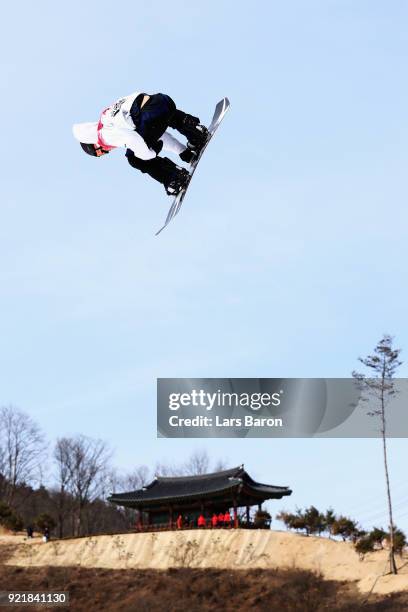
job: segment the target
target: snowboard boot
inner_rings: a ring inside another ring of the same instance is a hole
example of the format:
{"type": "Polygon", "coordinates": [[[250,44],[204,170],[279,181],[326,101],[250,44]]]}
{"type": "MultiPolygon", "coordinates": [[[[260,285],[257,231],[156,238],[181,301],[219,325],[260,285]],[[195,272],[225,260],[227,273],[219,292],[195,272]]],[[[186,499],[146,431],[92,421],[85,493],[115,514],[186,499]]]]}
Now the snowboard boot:
{"type": "Polygon", "coordinates": [[[178,166],[167,157],[163,158],[159,156],[150,160],[142,160],[136,157],[131,149],[127,149],[126,153],[126,157],[130,165],[134,168],[139,170],[143,173],[146,173],[154,179],[164,185],[167,195],[177,195],[186,184],[190,173],[185,169],[178,166]]]}
{"type": "Polygon", "coordinates": [[[179,155],[182,161],[191,164],[197,160],[199,156],[199,152],[189,144],[187,144],[187,146],[179,155]]]}
{"type": "Polygon", "coordinates": [[[195,152],[196,156],[198,156],[201,150],[207,141],[209,136],[209,132],[205,126],[200,124],[199,118],[185,113],[177,109],[173,116],[169,126],[175,129],[188,139],[189,148],[195,152]]]}
{"type": "Polygon", "coordinates": [[[178,167],[177,165],[173,175],[164,185],[167,194],[171,196],[176,196],[186,187],[189,176],[189,172],[184,168],[178,167]]]}

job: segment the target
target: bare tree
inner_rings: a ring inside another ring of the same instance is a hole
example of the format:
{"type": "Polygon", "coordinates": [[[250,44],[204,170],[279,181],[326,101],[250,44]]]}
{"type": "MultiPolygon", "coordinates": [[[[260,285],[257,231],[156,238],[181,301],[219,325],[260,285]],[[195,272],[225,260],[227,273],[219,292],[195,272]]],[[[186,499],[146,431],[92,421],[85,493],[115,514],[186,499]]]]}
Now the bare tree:
{"type": "Polygon", "coordinates": [[[165,462],[159,462],[155,464],[154,472],[155,476],[169,477],[176,476],[180,476],[184,474],[184,470],[183,466],[178,465],[165,462]]]}
{"type": "Polygon", "coordinates": [[[227,468],[224,460],[219,460],[215,462],[214,466],[211,465],[211,461],[207,451],[203,449],[199,449],[192,452],[188,459],[183,464],[156,463],[155,474],[162,476],[168,476],[200,475],[214,471],[220,471],[227,468]]]}
{"type": "Polygon", "coordinates": [[[213,471],[218,472],[218,471],[222,471],[228,469],[228,464],[226,460],[222,459],[218,459],[214,465],[213,471]]]}
{"type": "Polygon", "coordinates": [[[0,428],[0,500],[4,499],[6,495],[7,487],[8,484],[5,476],[7,463],[6,457],[7,455],[6,450],[6,446],[3,441],[3,433],[0,428]]]}
{"type": "MultiPolygon", "coordinates": [[[[131,471],[123,475],[119,475],[116,470],[111,470],[108,476],[109,493],[120,491],[132,491],[140,489],[148,483],[151,479],[149,469],[144,464],[135,468],[131,471]]],[[[123,507],[118,510],[124,518],[128,527],[135,525],[137,521],[139,514],[138,510],[126,507],[123,507]]]]}
{"type": "Polygon", "coordinates": [[[112,467],[106,471],[106,476],[104,480],[106,489],[106,493],[109,494],[117,492],[118,490],[122,490],[122,486],[123,478],[116,467],[112,467]]]}
{"type": "Polygon", "coordinates": [[[198,475],[208,473],[210,470],[210,459],[208,454],[204,449],[194,451],[184,465],[184,473],[187,475],[198,475]]]}
{"type": "Polygon", "coordinates": [[[62,538],[64,534],[64,526],[66,517],[69,511],[70,499],[69,493],[71,476],[69,466],[70,442],[67,438],[57,439],[54,451],[54,460],[56,468],[56,474],[57,488],[55,498],[58,523],[58,529],[59,537],[62,538]]]}
{"type": "Polygon", "coordinates": [[[106,443],[101,440],[92,439],[82,435],[71,438],[63,438],[58,441],[58,445],[64,451],[58,455],[58,461],[62,462],[59,467],[59,474],[63,474],[70,493],[74,497],[75,510],[73,530],[76,535],[81,535],[85,516],[85,511],[88,505],[102,495],[105,490],[105,486],[111,454],[106,443]]]}
{"type": "Polygon", "coordinates": [[[0,465],[3,487],[2,496],[8,504],[12,504],[17,487],[22,484],[31,484],[40,480],[46,455],[46,445],[44,435],[38,426],[27,414],[15,407],[10,406],[0,408],[0,465]]]}
{"type": "Polygon", "coordinates": [[[375,347],[373,354],[359,360],[367,369],[369,375],[355,371],[351,374],[357,381],[363,393],[363,398],[367,401],[374,400],[375,406],[366,413],[370,416],[380,418],[384,464],[390,528],[390,550],[389,557],[391,574],[398,574],[395,559],[395,545],[394,536],[395,530],[393,519],[391,493],[387,453],[387,432],[386,409],[389,399],[396,393],[394,376],[398,368],[402,363],[399,359],[400,349],[393,348],[393,338],[385,334],[375,347]]]}
{"type": "Polygon", "coordinates": [[[135,490],[139,489],[144,486],[148,483],[150,479],[149,471],[148,466],[142,465],[137,467],[123,476],[120,480],[120,485],[124,490],[129,491],[135,490]]]}

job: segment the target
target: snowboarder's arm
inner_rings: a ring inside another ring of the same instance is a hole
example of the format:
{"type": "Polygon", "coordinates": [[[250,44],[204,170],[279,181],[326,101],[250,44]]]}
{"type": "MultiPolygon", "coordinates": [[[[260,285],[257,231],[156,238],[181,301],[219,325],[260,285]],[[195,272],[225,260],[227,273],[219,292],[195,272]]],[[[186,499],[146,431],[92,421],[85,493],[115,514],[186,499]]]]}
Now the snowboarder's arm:
{"type": "Polygon", "coordinates": [[[135,131],[129,131],[125,138],[125,143],[123,146],[130,149],[134,152],[135,156],[143,160],[147,160],[155,158],[157,154],[153,149],[150,149],[142,137],[135,131]]]}

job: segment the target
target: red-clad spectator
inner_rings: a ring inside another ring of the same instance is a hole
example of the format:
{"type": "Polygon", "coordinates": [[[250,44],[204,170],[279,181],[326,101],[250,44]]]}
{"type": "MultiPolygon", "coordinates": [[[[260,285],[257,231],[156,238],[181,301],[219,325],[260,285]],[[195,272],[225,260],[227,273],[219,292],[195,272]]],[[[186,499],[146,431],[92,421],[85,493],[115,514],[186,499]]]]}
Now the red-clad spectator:
{"type": "Polygon", "coordinates": [[[206,527],[206,521],[203,515],[201,514],[198,518],[197,525],[198,523],[198,527],[206,527]]]}
{"type": "Polygon", "coordinates": [[[224,515],[224,526],[227,527],[231,527],[231,516],[229,512],[229,510],[228,509],[224,515]]]}
{"type": "Polygon", "coordinates": [[[183,518],[181,514],[180,514],[177,519],[176,524],[178,529],[181,529],[183,524],[183,518]]]}
{"type": "Polygon", "coordinates": [[[223,527],[224,521],[224,513],[220,512],[222,513],[219,513],[218,518],[218,525],[221,527],[223,527]]]}
{"type": "Polygon", "coordinates": [[[214,513],[211,519],[211,523],[213,528],[216,528],[218,524],[218,518],[216,514],[214,513]]]}

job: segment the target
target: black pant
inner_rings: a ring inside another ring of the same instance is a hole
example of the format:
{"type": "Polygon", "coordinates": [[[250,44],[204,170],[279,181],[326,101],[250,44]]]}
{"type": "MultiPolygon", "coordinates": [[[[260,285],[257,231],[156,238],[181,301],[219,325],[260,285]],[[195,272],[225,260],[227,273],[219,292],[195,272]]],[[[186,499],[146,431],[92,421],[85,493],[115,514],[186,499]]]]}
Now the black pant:
{"type": "Polygon", "coordinates": [[[142,160],[134,155],[133,151],[127,148],[126,157],[130,165],[134,168],[140,170],[142,173],[146,173],[154,179],[166,186],[174,179],[178,171],[179,171],[177,166],[173,161],[166,157],[163,158],[158,156],[149,160],[142,160]]]}
{"type": "Polygon", "coordinates": [[[146,94],[142,93],[136,97],[130,109],[130,114],[137,131],[144,139],[148,143],[157,141],[162,135],[168,127],[174,128],[188,138],[191,133],[191,127],[186,129],[185,122],[186,117],[191,118],[198,123],[199,119],[185,113],[177,108],[171,97],[165,94],[160,93],[151,95],[146,103],[140,108],[143,99],[146,94]]]}
{"type": "Polygon", "coordinates": [[[139,94],[134,101],[130,109],[130,114],[137,131],[149,146],[160,138],[172,121],[173,116],[176,112],[176,106],[174,102],[168,95],[159,93],[150,96],[147,102],[140,108],[143,98],[147,94],[139,94]]]}
{"type": "MultiPolygon", "coordinates": [[[[142,108],[140,106],[145,95],[143,92],[136,97],[130,109],[130,114],[137,131],[143,138],[149,147],[154,143],[158,141],[168,127],[174,128],[188,138],[188,134],[184,126],[184,122],[185,118],[190,116],[176,108],[174,101],[168,95],[160,93],[151,95],[142,108]]],[[[128,149],[126,152],[126,156],[130,165],[136,169],[148,174],[153,178],[166,186],[173,180],[178,170],[176,164],[167,158],[156,157],[150,160],[142,160],[136,157],[132,151],[128,149]]]]}

